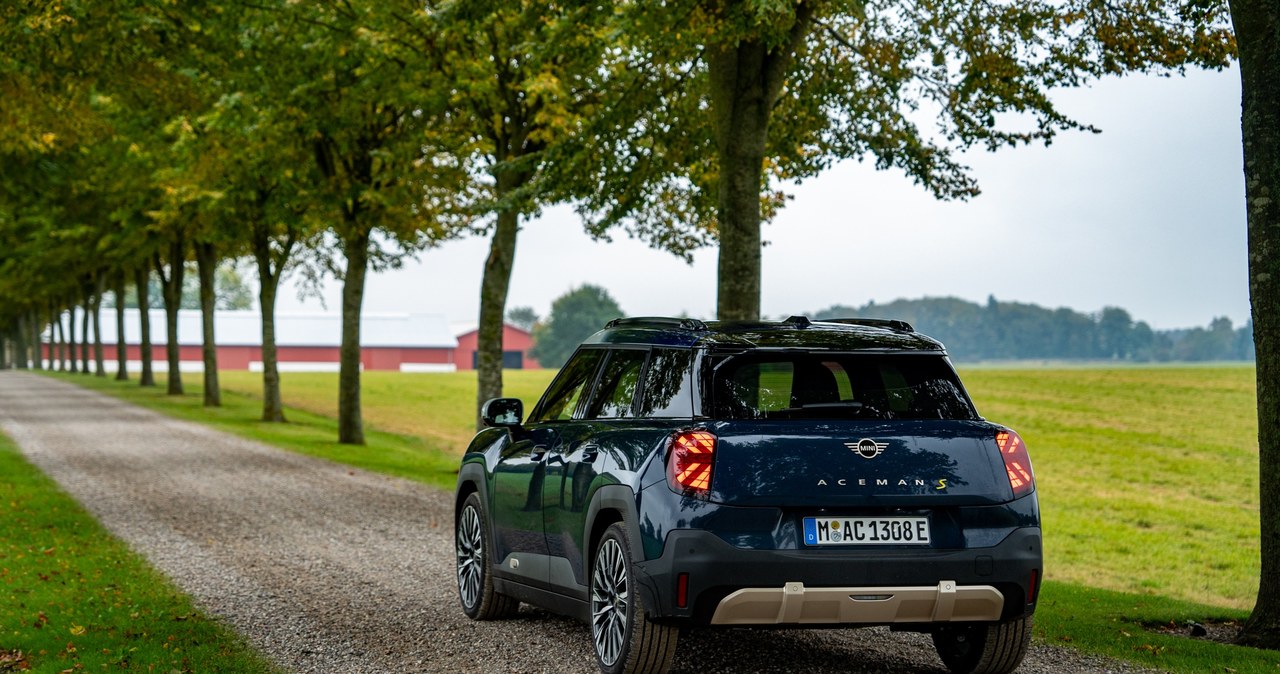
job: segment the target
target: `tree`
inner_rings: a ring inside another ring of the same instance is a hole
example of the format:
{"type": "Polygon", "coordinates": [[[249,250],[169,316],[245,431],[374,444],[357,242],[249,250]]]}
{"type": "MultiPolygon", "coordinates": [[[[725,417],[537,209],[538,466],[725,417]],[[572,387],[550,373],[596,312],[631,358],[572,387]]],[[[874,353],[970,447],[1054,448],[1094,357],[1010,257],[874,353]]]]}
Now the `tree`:
{"type": "Polygon", "coordinates": [[[607,48],[607,33],[600,29],[613,9],[607,4],[570,4],[539,1],[516,3],[485,1],[412,3],[397,16],[402,24],[419,26],[413,53],[422,63],[417,70],[429,76],[423,85],[445,88],[450,94],[447,118],[457,123],[454,154],[477,166],[476,174],[484,174],[471,201],[473,211],[489,217],[491,240],[482,275],[478,321],[476,423],[480,427],[479,408],[488,399],[503,395],[503,322],[522,218],[567,199],[574,172],[549,169],[568,155],[584,156],[591,151],[575,137],[585,118],[599,112],[598,82],[607,48]]]}
{"type": "Polygon", "coordinates": [[[594,285],[586,284],[572,290],[553,301],[547,320],[535,327],[533,334],[534,344],[530,354],[546,367],[561,367],[584,339],[602,328],[610,320],[623,316],[622,310],[605,289],[594,285]]]}
{"type": "Polygon", "coordinates": [[[1127,359],[1132,350],[1132,341],[1133,321],[1128,312],[1123,309],[1115,307],[1104,307],[1098,322],[1098,329],[1102,355],[1107,358],[1116,359],[1127,359]]]}
{"type": "Polygon", "coordinates": [[[367,272],[397,265],[406,254],[453,235],[452,223],[441,217],[439,200],[464,191],[468,175],[458,162],[439,154],[434,137],[444,91],[436,87],[423,91],[402,55],[402,45],[391,28],[393,20],[379,4],[284,5],[260,18],[265,24],[287,23],[292,41],[279,44],[275,60],[284,66],[288,95],[280,102],[301,132],[300,140],[314,159],[318,179],[316,203],[328,221],[333,243],[345,263],[332,269],[342,280],[342,341],[339,354],[338,439],[343,444],[364,444],[360,394],[361,341],[360,323],[367,272]]]}
{"type": "Polygon", "coordinates": [[[1238,643],[1265,648],[1280,648],[1280,257],[1275,252],[1280,249],[1280,38],[1280,9],[1273,0],[1230,0],[1231,15],[1238,43],[1242,89],[1242,128],[1247,214],[1251,311],[1255,350],[1259,441],[1261,570],[1256,604],[1240,635],[1238,643]]]}
{"type": "Polygon", "coordinates": [[[532,307],[522,306],[520,307],[514,307],[508,310],[506,316],[506,321],[527,331],[532,331],[534,327],[539,321],[540,317],[532,307]]]}
{"type": "Polygon", "coordinates": [[[140,387],[150,387],[155,386],[154,374],[152,362],[152,348],[150,322],[150,310],[149,273],[145,264],[135,267],[134,278],[137,306],[139,311],[140,331],[140,342],[139,346],[141,363],[139,381],[140,387]]]}
{"type": "Polygon", "coordinates": [[[187,247],[184,233],[180,228],[171,233],[171,239],[166,253],[163,257],[158,253],[154,256],[153,268],[162,283],[162,296],[166,318],[167,395],[182,395],[184,392],[180,369],[180,348],[178,330],[178,314],[181,304],[187,247]]]}
{"type": "Polygon", "coordinates": [[[206,407],[221,407],[220,389],[218,380],[217,351],[214,319],[216,307],[215,273],[218,266],[217,244],[207,238],[194,243],[200,287],[199,292],[202,320],[203,404],[206,407]]]}
{"type": "Polygon", "coordinates": [[[975,146],[988,149],[1051,141],[1059,131],[1091,128],[1062,114],[1047,95],[1055,87],[1078,86],[1100,76],[1135,71],[1177,71],[1190,64],[1221,68],[1232,53],[1233,41],[1217,4],[1186,5],[1160,0],[975,3],[964,0],[870,3],[845,0],[818,3],[796,0],[678,0],[655,12],[641,2],[620,6],[616,13],[617,52],[630,63],[612,80],[609,123],[591,128],[599,159],[597,184],[583,197],[590,208],[605,211],[605,220],[655,220],[654,210],[674,210],[711,219],[692,226],[713,228],[719,239],[718,316],[723,319],[759,318],[761,225],[778,201],[769,183],[811,177],[839,159],[874,157],[878,168],[898,168],[940,199],[970,198],[979,190],[956,153],[975,146]],[[637,192],[632,167],[662,163],[668,176],[639,178],[659,185],[648,200],[616,198],[637,192]],[[936,120],[936,131],[920,127],[920,119],[936,120]],[[617,110],[629,110],[633,121],[619,121],[617,110]]]}

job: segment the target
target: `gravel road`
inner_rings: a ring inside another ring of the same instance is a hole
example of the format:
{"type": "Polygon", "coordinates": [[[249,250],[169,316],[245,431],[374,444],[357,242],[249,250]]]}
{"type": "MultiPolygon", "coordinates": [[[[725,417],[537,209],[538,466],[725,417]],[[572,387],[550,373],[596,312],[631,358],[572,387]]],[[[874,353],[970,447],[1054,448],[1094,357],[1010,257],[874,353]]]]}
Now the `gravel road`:
{"type": "MultiPolygon", "coordinates": [[[[587,626],[526,607],[515,620],[484,623],[468,621],[457,606],[452,561],[452,507],[449,495],[425,486],[282,451],[153,413],[99,394],[37,375],[0,371],[0,429],[16,441],[29,459],[57,481],[103,523],[187,591],[207,611],[222,618],[283,667],[300,672],[594,672],[587,626]]],[[[692,630],[683,636],[675,668],[678,672],[945,672],[927,637],[869,629],[821,631],[692,630]]],[[[1133,672],[1146,670],[1036,644],[1020,672],[1133,672]]]]}

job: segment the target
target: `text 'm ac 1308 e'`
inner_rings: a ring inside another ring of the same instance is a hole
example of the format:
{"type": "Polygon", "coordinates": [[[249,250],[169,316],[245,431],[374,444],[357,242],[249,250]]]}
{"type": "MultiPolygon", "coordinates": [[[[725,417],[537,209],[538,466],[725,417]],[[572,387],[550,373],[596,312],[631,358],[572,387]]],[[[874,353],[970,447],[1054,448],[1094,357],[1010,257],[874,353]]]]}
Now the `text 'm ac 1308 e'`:
{"type": "Polygon", "coordinates": [[[526,417],[520,399],[491,399],[482,411],[485,424],[462,459],[456,498],[457,579],[462,609],[475,620],[509,617],[523,601],[588,622],[597,662],[603,672],[665,672],[672,664],[681,626],[840,627],[883,625],[931,634],[941,660],[953,672],[1010,672],[1017,668],[1028,646],[1042,569],[1040,519],[1030,459],[1018,433],[980,418],[941,345],[900,321],[849,319],[816,322],[794,317],[778,322],[704,322],[690,319],[640,318],[614,320],[580,346],[526,417]]]}

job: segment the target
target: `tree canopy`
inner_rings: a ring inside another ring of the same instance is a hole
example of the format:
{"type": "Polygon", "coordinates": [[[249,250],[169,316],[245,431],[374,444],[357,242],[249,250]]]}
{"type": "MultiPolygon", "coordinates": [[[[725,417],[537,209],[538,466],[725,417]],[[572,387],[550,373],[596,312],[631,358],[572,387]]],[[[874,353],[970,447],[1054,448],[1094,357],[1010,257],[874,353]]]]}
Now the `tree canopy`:
{"type": "Polygon", "coordinates": [[[547,318],[534,328],[533,335],[535,343],[531,355],[545,367],[561,367],[584,339],[603,328],[608,321],[624,315],[616,302],[603,287],[585,284],[568,292],[554,300],[547,318]]]}

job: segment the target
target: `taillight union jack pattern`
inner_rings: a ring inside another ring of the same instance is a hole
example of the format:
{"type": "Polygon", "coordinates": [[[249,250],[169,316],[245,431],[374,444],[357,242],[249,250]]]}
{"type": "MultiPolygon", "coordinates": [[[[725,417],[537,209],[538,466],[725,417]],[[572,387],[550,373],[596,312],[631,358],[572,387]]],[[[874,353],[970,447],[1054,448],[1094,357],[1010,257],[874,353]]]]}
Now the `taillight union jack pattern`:
{"type": "Polygon", "coordinates": [[[1024,442],[1016,432],[1008,431],[1001,431],[996,434],[996,441],[1006,468],[1009,481],[1015,497],[1020,497],[1030,492],[1034,487],[1034,478],[1028,453],[1024,442]]]}
{"type": "Polygon", "coordinates": [[[716,435],[706,431],[684,431],[674,436],[671,453],[668,463],[668,474],[672,487],[679,491],[703,493],[709,490],[711,480],[716,442],[716,435]]]}

